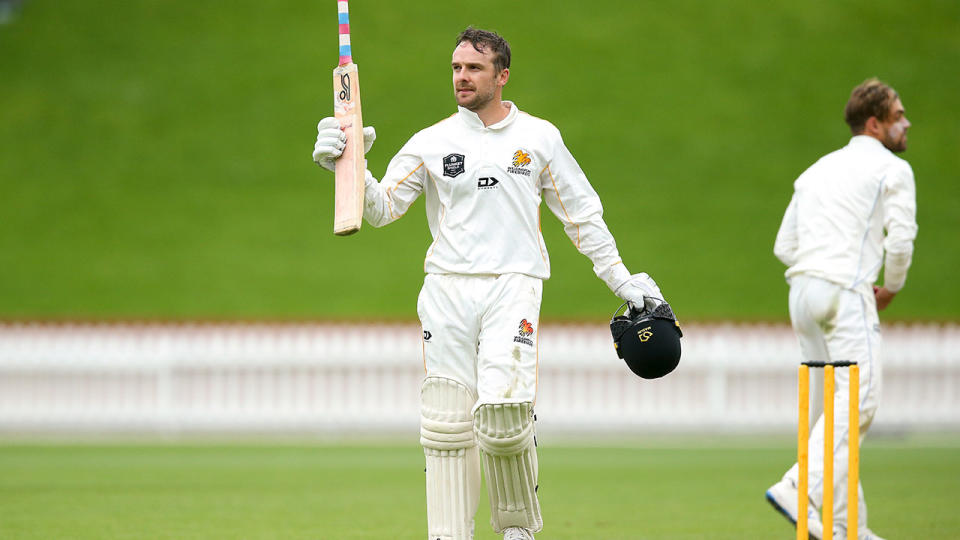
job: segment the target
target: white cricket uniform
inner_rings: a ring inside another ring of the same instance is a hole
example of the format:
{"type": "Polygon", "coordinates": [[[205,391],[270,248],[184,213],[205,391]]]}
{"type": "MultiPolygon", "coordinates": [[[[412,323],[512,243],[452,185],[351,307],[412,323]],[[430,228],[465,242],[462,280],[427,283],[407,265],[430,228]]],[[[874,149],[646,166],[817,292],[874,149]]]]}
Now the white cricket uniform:
{"type": "MultiPolygon", "coordinates": [[[[885,288],[895,292],[903,287],[912,256],[914,239],[917,233],[914,177],[910,165],[887,149],[876,138],[861,135],[852,137],[848,145],[823,157],[803,173],[794,183],[794,193],[784,216],[774,247],[775,255],[789,267],[785,274],[790,285],[789,305],[791,318],[804,358],[813,361],[856,360],[860,367],[860,433],[862,439],[871,424],[879,403],[881,384],[881,335],[873,287],[881,267],[885,265],[885,288]]],[[[834,482],[834,523],[845,524],[847,496],[848,398],[849,378],[848,369],[838,367],[835,371],[834,482]]],[[[824,427],[822,415],[813,428],[809,442],[809,485],[811,499],[819,507],[822,500],[823,446],[824,427]]],[[[861,530],[866,529],[867,513],[861,486],[858,516],[861,530]]],[[[798,479],[798,469],[795,464],[785,475],[794,482],[798,479]]]]}
{"type": "Polygon", "coordinates": [[[622,263],[613,238],[603,220],[601,201],[551,123],[522,112],[511,102],[503,102],[510,107],[507,117],[487,127],[475,113],[463,108],[450,117],[415,134],[391,161],[383,178],[379,183],[367,172],[364,218],[376,228],[400,218],[421,194],[425,195],[427,220],[433,240],[426,252],[424,267],[427,274],[417,307],[424,331],[424,357],[427,374],[452,378],[478,391],[480,403],[534,401],[536,389],[538,328],[542,281],[550,276],[549,258],[540,228],[540,204],[542,200],[559,219],[578,250],[591,259],[595,272],[613,291],[629,279],[630,273],[622,263]]]}

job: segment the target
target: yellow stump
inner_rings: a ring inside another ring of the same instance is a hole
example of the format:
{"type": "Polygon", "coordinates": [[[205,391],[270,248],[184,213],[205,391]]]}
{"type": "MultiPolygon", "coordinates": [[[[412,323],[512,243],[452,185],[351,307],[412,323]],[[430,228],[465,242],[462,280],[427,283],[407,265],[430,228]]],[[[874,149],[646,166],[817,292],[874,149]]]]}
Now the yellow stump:
{"type": "Polygon", "coordinates": [[[824,438],[823,489],[822,508],[823,540],[832,540],[833,534],[833,468],[834,412],[834,366],[827,364],[824,368],[824,397],[823,416],[824,438]]]}
{"type": "Polygon", "coordinates": [[[796,529],[797,535],[797,540],[808,540],[808,525],[807,521],[808,507],[808,456],[809,420],[809,367],[802,364],[799,368],[798,379],[799,383],[798,388],[799,413],[798,418],[798,451],[797,460],[799,473],[798,480],[798,509],[796,529]]]}
{"type": "Polygon", "coordinates": [[[859,474],[859,365],[851,365],[849,369],[849,401],[848,484],[847,519],[847,540],[857,540],[858,530],[858,496],[859,474]]]}

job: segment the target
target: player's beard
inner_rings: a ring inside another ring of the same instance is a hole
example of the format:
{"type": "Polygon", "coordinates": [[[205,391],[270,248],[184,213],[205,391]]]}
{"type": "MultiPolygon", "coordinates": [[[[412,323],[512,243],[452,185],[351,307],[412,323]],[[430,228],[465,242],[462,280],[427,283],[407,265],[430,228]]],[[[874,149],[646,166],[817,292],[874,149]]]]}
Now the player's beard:
{"type": "Polygon", "coordinates": [[[496,92],[496,87],[495,85],[490,88],[488,92],[481,93],[480,88],[475,87],[473,97],[461,103],[458,99],[458,105],[474,112],[480,111],[495,98],[496,92]]]}
{"type": "Polygon", "coordinates": [[[885,147],[892,152],[897,153],[905,151],[907,147],[906,129],[900,126],[894,125],[884,131],[882,142],[885,147]]]}

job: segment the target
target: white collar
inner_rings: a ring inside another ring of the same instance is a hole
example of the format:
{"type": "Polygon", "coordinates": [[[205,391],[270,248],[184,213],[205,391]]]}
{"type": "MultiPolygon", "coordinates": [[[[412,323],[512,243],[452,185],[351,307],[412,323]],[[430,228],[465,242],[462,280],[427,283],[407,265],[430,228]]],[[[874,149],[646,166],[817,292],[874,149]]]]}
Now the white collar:
{"type": "Polygon", "coordinates": [[[868,135],[854,135],[850,140],[849,144],[852,145],[856,144],[861,145],[873,145],[885,148],[880,140],[868,135]]]}
{"type": "Polygon", "coordinates": [[[504,128],[511,124],[515,119],[519,112],[518,108],[513,102],[505,100],[501,102],[508,106],[508,114],[504,119],[489,126],[484,126],[483,122],[476,113],[463,107],[458,106],[458,115],[468,126],[479,129],[488,129],[499,130],[504,128]]]}

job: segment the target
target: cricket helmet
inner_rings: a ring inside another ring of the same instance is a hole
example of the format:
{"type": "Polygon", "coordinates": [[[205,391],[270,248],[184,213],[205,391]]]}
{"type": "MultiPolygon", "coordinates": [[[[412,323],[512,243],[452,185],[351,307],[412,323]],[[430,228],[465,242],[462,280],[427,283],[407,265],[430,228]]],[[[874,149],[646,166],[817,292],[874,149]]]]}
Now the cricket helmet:
{"type": "MultiPolygon", "coordinates": [[[[683,335],[679,324],[669,304],[663,302],[652,310],[644,309],[638,312],[629,307],[624,315],[615,315],[610,322],[611,331],[617,355],[624,360],[631,371],[640,377],[646,379],[655,379],[667,375],[677,367],[681,356],[681,348],[680,339],[683,335]]],[[[626,304],[622,304],[616,313],[620,313],[626,304]]]]}

